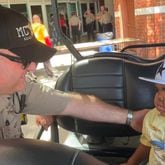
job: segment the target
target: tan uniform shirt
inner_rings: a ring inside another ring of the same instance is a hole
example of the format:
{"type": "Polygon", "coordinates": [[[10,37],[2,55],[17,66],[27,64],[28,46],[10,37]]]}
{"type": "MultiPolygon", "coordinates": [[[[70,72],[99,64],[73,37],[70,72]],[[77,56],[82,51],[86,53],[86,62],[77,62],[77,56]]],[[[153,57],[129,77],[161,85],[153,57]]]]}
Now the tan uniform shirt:
{"type": "Polygon", "coordinates": [[[95,18],[94,14],[92,13],[86,14],[88,13],[84,13],[84,17],[86,18],[86,24],[88,24],[94,22],[95,18]]]}
{"type": "Polygon", "coordinates": [[[4,96],[0,96],[0,139],[16,138],[20,138],[22,136],[21,125],[20,114],[18,114],[16,113],[16,109],[19,109],[19,106],[17,98],[14,102],[13,97],[15,96],[11,95],[6,95],[4,96]]]}
{"type": "Polygon", "coordinates": [[[26,90],[24,92],[26,95],[26,106],[23,111],[24,113],[31,114],[50,115],[57,115],[61,113],[64,110],[68,103],[70,99],[70,97],[68,94],[61,91],[55,90],[47,86],[37,83],[28,83],[26,90]]]}
{"type": "Polygon", "coordinates": [[[80,20],[78,16],[73,15],[70,19],[69,21],[69,25],[72,26],[79,26],[80,22],[80,20]]]}
{"type": "Polygon", "coordinates": [[[99,11],[96,17],[96,18],[102,25],[102,17],[104,13],[105,12],[100,11],[100,13],[99,11]]]}
{"type": "Polygon", "coordinates": [[[26,95],[26,98],[24,104],[25,106],[22,111],[24,113],[30,114],[47,115],[56,115],[60,114],[64,110],[68,103],[71,97],[67,94],[59,91],[55,91],[55,90],[37,83],[28,83],[25,91],[19,93],[19,99],[16,94],[12,95],[8,95],[0,96],[0,139],[13,138],[19,138],[22,136],[21,125],[20,114],[21,110],[20,105],[22,105],[23,104],[19,101],[21,100],[21,95],[26,95]]]}
{"type": "Polygon", "coordinates": [[[101,20],[100,20],[102,24],[105,24],[112,23],[112,17],[110,13],[106,11],[105,11],[101,18],[101,20]]]}

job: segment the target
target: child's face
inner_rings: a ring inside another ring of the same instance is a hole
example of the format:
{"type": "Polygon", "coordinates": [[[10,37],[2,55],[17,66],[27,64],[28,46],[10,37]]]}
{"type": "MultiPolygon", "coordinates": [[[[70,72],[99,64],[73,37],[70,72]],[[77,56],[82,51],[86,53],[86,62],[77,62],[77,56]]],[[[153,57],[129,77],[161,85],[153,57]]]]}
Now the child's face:
{"type": "Polygon", "coordinates": [[[156,83],[156,87],[158,91],[157,92],[155,96],[154,101],[155,106],[160,113],[161,115],[165,116],[165,85],[157,84],[156,83]]]}

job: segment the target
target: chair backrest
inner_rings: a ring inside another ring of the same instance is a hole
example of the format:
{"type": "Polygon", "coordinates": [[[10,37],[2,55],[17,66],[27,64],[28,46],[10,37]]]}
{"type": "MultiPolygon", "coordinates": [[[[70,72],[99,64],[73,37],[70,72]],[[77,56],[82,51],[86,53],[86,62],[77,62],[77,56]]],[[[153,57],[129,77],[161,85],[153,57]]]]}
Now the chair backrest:
{"type": "MultiPolygon", "coordinates": [[[[138,60],[137,61],[138,57],[134,58],[128,58],[120,53],[119,57],[114,56],[108,57],[109,56],[95,57],[81,60],[72,65],[68,71],[59,78],[56,84],[56,89],[64,91],[69,91],[78,92],[82,93],[95,95],[108,103],[115,104],[128,109],[134,110],[138,110],[146,108],[153,108],[153,101],[155,93],[155,85],[138,79],[139,76],[150,77],[154,77],[156,71],[162,60],[155,61],[145,60],[138,60]]],[[[57,123],[64,128],[71,131],[79,133],[97,136],[109,136],[113,137],[132,136],[139,134],[127,125],[92,122],[70,117],[57,117],[57,123]]]]}

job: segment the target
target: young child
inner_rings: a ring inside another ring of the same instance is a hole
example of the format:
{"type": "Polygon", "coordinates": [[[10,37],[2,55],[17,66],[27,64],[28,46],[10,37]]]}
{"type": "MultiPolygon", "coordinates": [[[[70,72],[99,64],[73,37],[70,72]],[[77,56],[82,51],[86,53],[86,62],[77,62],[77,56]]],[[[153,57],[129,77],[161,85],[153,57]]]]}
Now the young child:
{"type": "Polygon", "coordinates": [[[142,135],[140,140],[140,144],[133,155],[128,159],[127,163],[123,163],[122,165],[137,165],[141,163],[142,161],[147,160],[149,165],[165,165],[165,60],[160,66],[157,71],[154,79],[145,78],[143,77],[138,77],[142,80],[150,82],[156,84],[157,92],[154,99],[155,108],[148,112],[145,117],[143,123],[142,135]]]}

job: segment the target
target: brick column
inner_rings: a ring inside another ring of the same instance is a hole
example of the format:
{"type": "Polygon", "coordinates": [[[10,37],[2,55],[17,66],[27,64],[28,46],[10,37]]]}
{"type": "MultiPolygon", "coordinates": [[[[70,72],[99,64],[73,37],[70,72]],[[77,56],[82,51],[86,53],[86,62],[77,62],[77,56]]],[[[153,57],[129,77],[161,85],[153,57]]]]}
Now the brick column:
{"type": "Polygon", "coordinates": [[[120,27],[120,35],[121,35],[120,37],[124,38],[128,37],[131,38],[135,38],[136,34],[135,29],[135,22],[134,5],[134,0],[118,0],[118,7],[120,8],[118,8],[120,15],[119,13],[120,27]]]}

